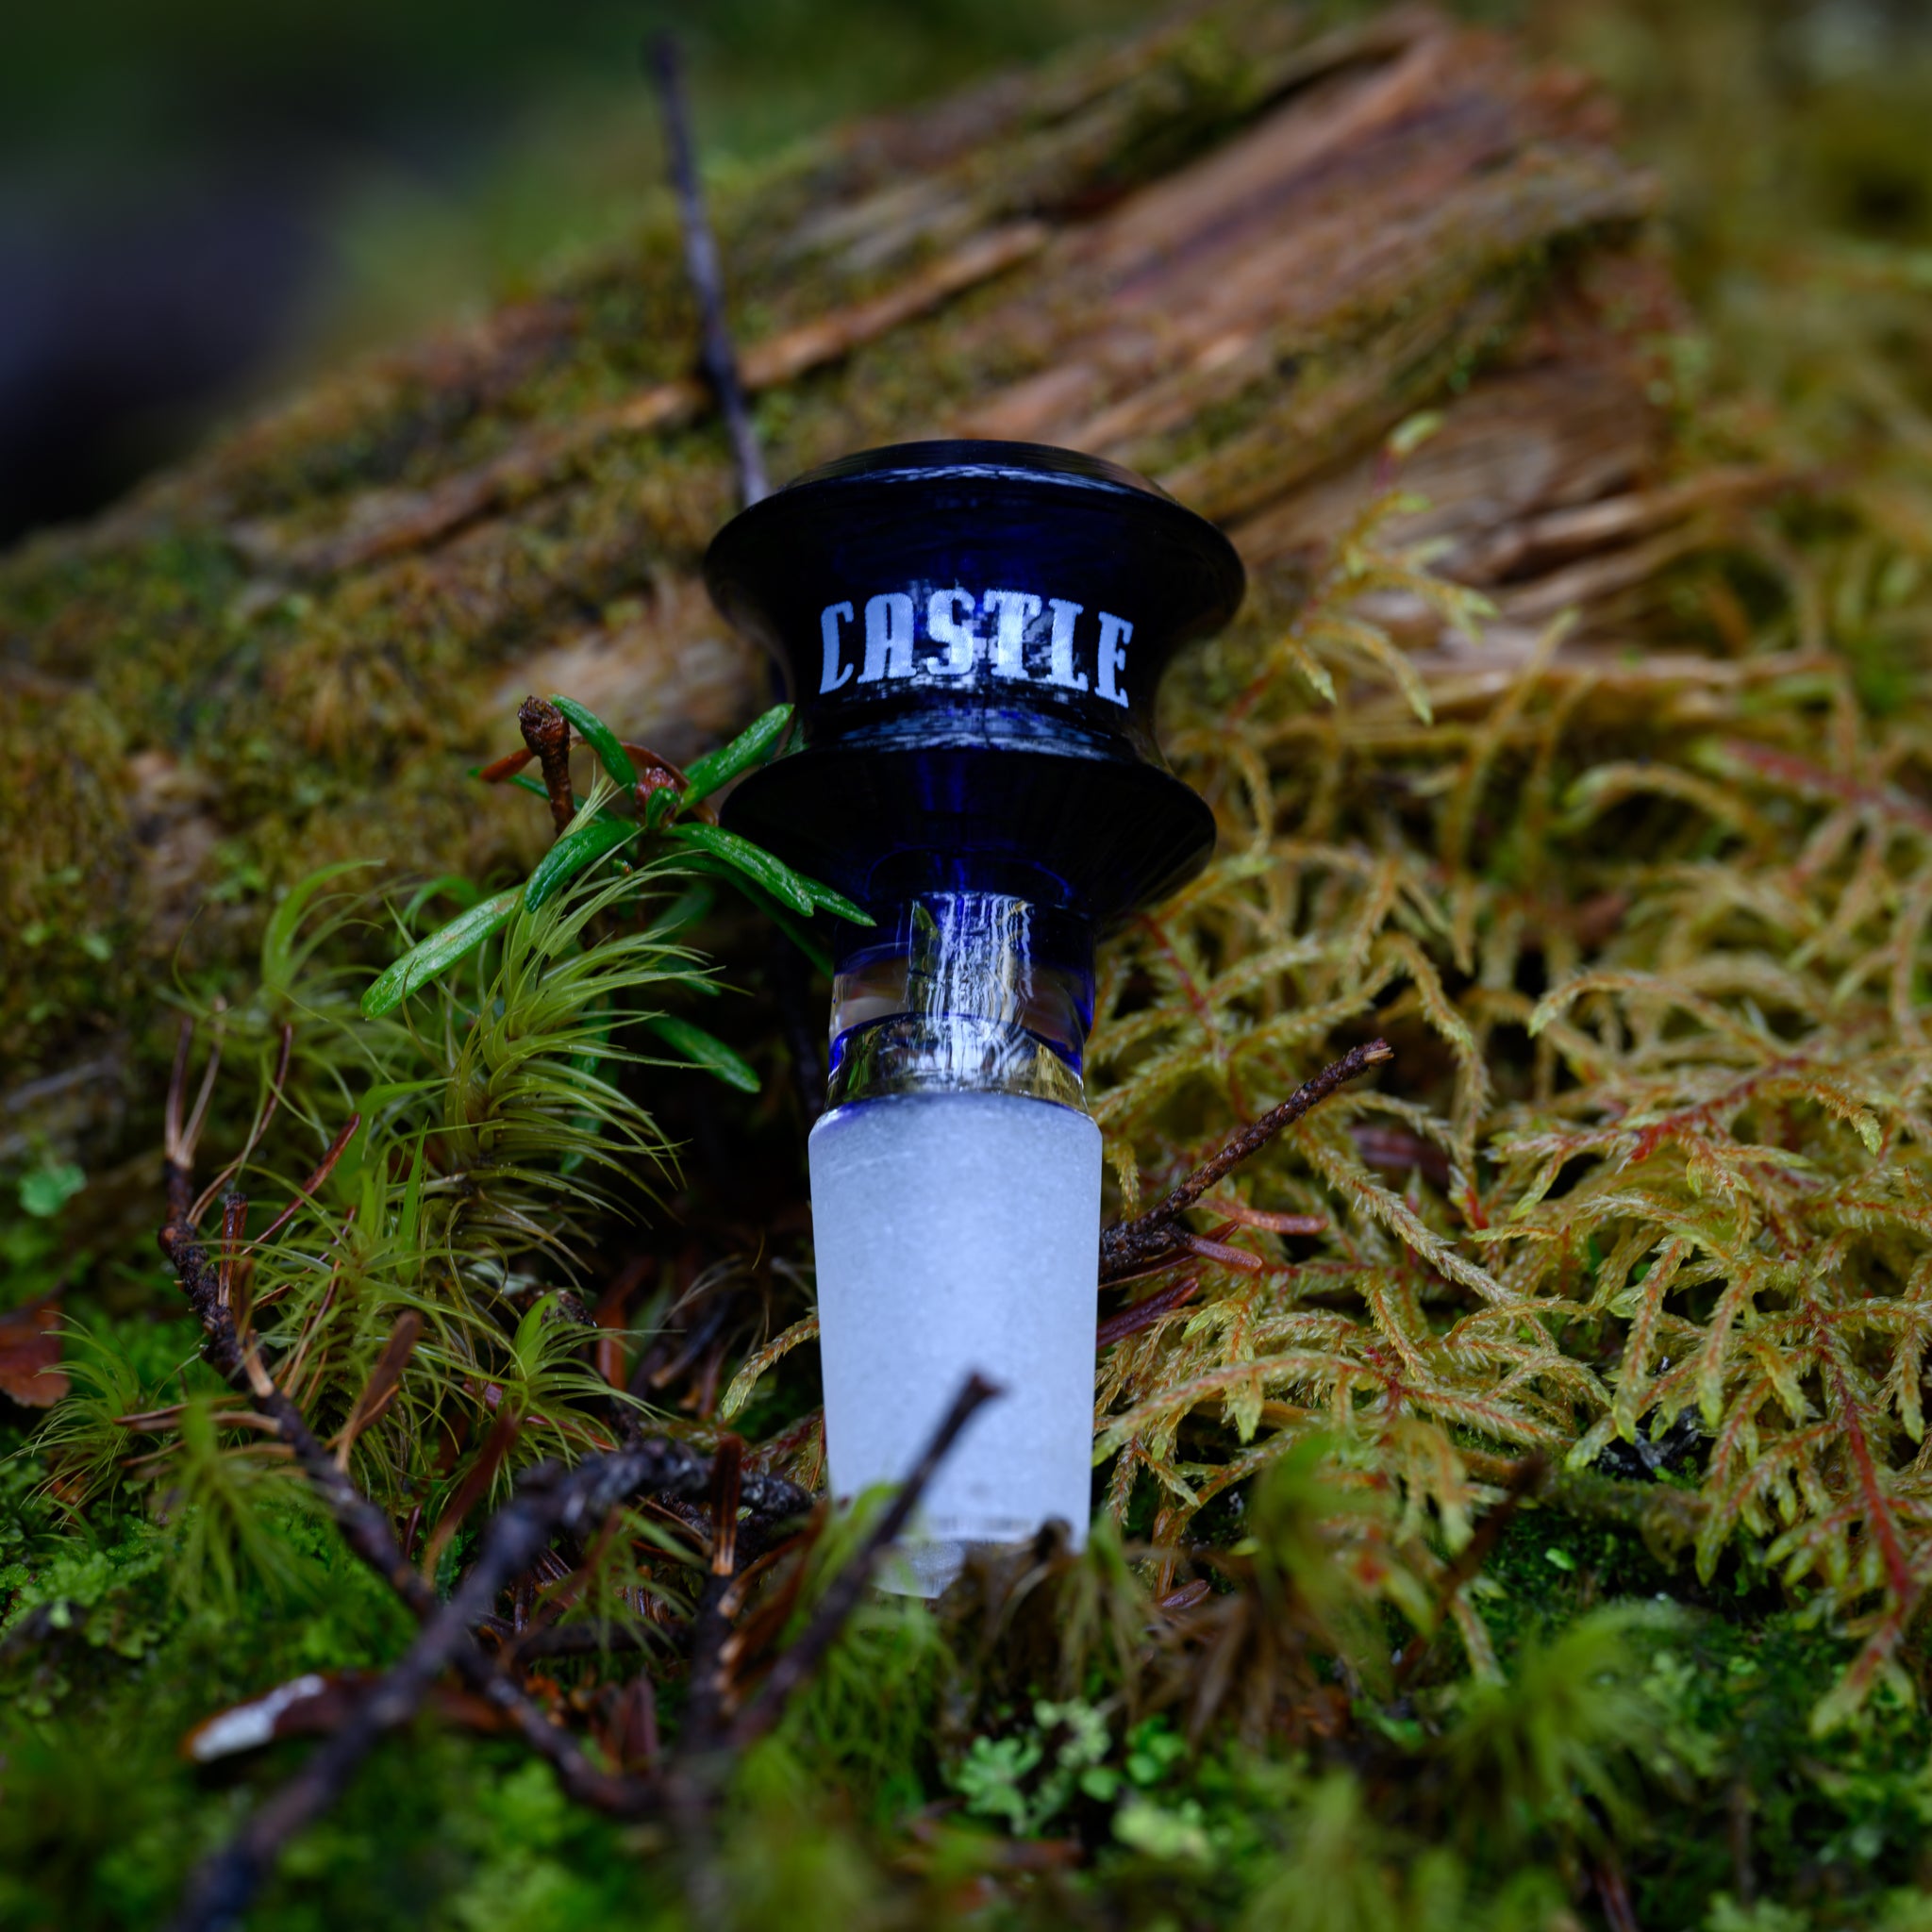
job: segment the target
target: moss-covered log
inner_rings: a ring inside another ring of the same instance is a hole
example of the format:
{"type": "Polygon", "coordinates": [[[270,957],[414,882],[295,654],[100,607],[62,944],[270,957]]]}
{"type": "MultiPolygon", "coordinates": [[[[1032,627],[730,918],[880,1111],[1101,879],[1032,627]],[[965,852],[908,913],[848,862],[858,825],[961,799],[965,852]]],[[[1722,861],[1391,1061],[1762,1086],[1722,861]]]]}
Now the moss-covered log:
{"type": "MultiPolygon", "coordinates": [[[[1416,409],[1446,406],[1448,422],[1413,468],[1455,574],[1505,589],[1505,639],[1578,595],[1601,608],[1649,580],[1713,498],[1655,490],[1667,441],[1641,345],[1673,320],[1669,287],[1638,238],[1653,192],[1614,152],[1606,108],[1574,75],[1533,70],[1509,44],[1415,8],[1324,33],[1281,6],[1215,6],[1118,48],[841,134],[721,195],[717,216],[759,424],[778,479],[853,446],[946,431],[1058,441],[1126,460],[1231,527],[1257,574],[1263,614],[1292,594],[1296,565],[1352,511],[1388,430],[1416,409]]],[[[668,199],[648,199],[633,243],[475,325],[327,380],[222,441],[94,526],[43,538],[0,568],[0,816],[9,830],[0,859],[1,1029],[12,1048],[4,1137],[83,1135],[113,1120],[128,1067],[144,1063],[171,970],[215,971],[241,958],[278,891],[306,870],[350,855],[478,877],[524,852],[536,828],[466,778],[525,691],[565,688],[675,758],[719,736],[759,701],[763,673],[711,612],[695,575],[705,541],[732,506],[724,441],[691,372],[695,325],[668,199]]],[[[1447,675],[1454,644],[1407,640],[1447,675]]]]}

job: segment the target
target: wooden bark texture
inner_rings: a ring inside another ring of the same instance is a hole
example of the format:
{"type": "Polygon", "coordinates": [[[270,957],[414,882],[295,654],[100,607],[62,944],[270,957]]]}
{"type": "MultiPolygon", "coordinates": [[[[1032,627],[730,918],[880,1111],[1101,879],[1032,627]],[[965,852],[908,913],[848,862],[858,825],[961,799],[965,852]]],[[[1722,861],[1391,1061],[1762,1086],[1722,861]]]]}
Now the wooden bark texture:
{"type": "MultiPolygon", "coordinates": [[[[1256,579],[1243,625],[1285,623],[1309,567],[1384,477],[1389,431],[1425,408],[1445,419],[1403,472],[1427,502],[1406,528],[1441,541],[1441,570],[1493,592],[1502,617],[1479,648],[1440,634],[1421,611],[1385,610],[1443,704],[1484,702],[1559,608],[1584,613],[1565,650],[1615,655],[1620,626],[1763,478],[1679,475],[1652,390],[1651,343],[1678,322],[1669,280],[1643,231],[1656,191],[1616,153],[1612,115],[1576,75],[1533,67],[1510,42],[1407,7],[1330,32],[1291,8],[1233,3],[1195,9],[1134,41],[848,131],[721,196],[716,210],[742,355],[775,481],[855,446],[941,434],[1027,438],[1089,449],[1137,467],[1231,530],[1256,579]]],[[[0,1151],[110,1120],[127,1068],[147,1057],[172,974],[243,965],[278,891],[309,869],[345,857],[385,859],[392,875],[488,873],[529,857],[544,824],[465,774],[515,741],[511,717],[526,691],[566,691],[675,759],[719,739],[767,699],[766,671],[711,611],[697,575],[705,543],[734,506],[726,443],[693,368],[696,328],[668,197],[650,196],[633,243],[470,325],[330,379],[230,435],[95,525],[42,540],[0,566],[3,1032],[12,1049],[0,1151]]]]}

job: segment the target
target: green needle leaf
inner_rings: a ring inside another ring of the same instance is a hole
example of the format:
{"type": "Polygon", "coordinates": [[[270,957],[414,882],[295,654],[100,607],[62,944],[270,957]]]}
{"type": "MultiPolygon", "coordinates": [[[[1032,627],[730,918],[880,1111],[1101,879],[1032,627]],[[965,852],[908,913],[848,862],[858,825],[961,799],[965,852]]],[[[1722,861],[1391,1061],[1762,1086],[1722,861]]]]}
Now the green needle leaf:
{"type": "Polygon", "coordinates": [[[637,774],[633,762],[611,729],[595,714],[577,702],[560,694],[553,693],[549,701],[591,746],[610,778],[627,791],[637,783],[637,774]]]}
{"type": "Polygon", "coordinates": [[[303,960],[294,944],[298,926],[320,890],[334,879],[351,872],[381,862],[376,860],[350,859],[320,869],[291,886],[268,922],[261,946],[261,974],[264,991],[276,995],[287,993],[303,960]]]}
{"type": "Polygon", "coordinates": [[[729,743],[697,758],[687,768],[687,782],[680,803],[687,809],[741,773],[767,759],[792,721],[792,706],[783,703],[767,711],[729,743]]]}
{"type": "Polygon", "coordinates": [[[754,881],[781,904],[808,918],[821,908],[857,924],[870,925],[874,923],[862,908],[827,886],[797,873],[759,846],[739,835],[698,822],[686,822],[671,827],[665,835],[713,856],[754,881]]]}
{"type": "Polygon", "coordinates": [[[708,1072],[725,1084],[744,1092],[756,1093],[761,1086],[757,1072],[743,1058],[710,1033],[683,1019],[672,1016],[658,1016],[645,1021],[644,1025],[693,1067],[708,1072]]]}
{"type": "Polygon", "coordinates": [[[741,872],[699,854],[688,861],[691,869],[724,880],[761,914],[777,925],[817,969],[829,977],[834,971],[832,958],[826,948],[812,935],[810,927],[791,910],[756,884],[741,872]]]}
{"type": "Polygon", "coordinates": [[[523,888],[512,888],[485,901],[418,943],[377,977],[363,995],[360,1008],[365,1017],[375,1018],[389,1012],[451,965],[474,951],[508,920],[523,894],[523,888]]]}
{"type": "Polygon", "coordinates": [[[757,844],[722,828],[699,823],[682,823],[668,828],[667,837],[708,853],[749,876],[785,905],[809,918],[817,904],[806,880],[757,844]]]}
{"type": "Polygon", "coordinates": [[[528,910],[537,910],[580,873],[636,837],[641,828],[633,822],[598,817],[558,839],[531,875],[525,890],[524,902],[528,910]]]}
{"type": "Polygon", "coordinates": [[[817,907],[854,924],[870,925],[875,923],[866,911],[855,902],[819,881],[801,874],[795,874],[810,893],[817,907]]]}

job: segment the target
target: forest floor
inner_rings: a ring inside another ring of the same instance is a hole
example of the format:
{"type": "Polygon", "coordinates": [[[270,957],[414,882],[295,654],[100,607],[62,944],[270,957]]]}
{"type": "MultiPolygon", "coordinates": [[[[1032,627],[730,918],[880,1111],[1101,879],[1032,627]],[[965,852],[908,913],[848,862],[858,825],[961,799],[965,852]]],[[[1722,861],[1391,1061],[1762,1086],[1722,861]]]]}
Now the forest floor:
{"type": "MultiPolygon", "coordinates": [[[[1932,37],[1907,8],[1551,0],[1520,24],[1537,57],[1580,63],[1621,105],[1611,132],[1563,86],[1519,87],[1489,43],[1416,23],[1406,8],[1347,61],[1527,118],[1506,165],[1488,153],[1446,182],[1444,207],[1562,204],[1562,217],[1457,301],[1474,314],[1493,286],[1552,307],[1498,307],[1507,355],[1463,341],[1407,362],[1385,421],[1316,402],[1344,387],[1319,349],[1300,383],[1302,434],[1333,433],[1335,464],[1296,493],[1255,496],[1257,468],[1284,440],[1261,388],[1158,421],[1145,372],[1080,408],[1155,453],[1241,541],[1257,582],[1244,619],[1175,671],[1162,714],[1174,766],[1215,805],[1221,855],[1209,873],[1109,944],[1102,964],[1089,1093],[1109,1146],[1109,1213],[1129,1216],[1325,1059],[1384,1034],[1396,1050],[1218,1188],[1162,1273],[1108,1289],[1096,1415],[1096,1531],[1079,1556],[1051,1542],[974,1571],[937,1610],[882,1595],[841,1601],[866,1513],[797,1519],[820,1472],[801,1141],[824,918],[795,917],[806,954],[774,949],[791,885],[691,868],[711,747],[752,708],[749,676],[686,594],[730,471],[701,426],[661,461],[576,446],[565,511],[551,501],[548,339],[641,330],[622,394],[673,419],[688,314],[623,261],[516,307],[479,378],[439,348],[245,429],[92,534],[46,541],[8,565],[6,1003],[23,1092],[0,1225],[0,1924],[269,1926],[1932,1927],[1932,37]],[[1504,561],[1415,500],[1481,465],[1485,396],[1525,448],[1533,348],[1574,294],[1641,370],[1657,452],[1614,491],[1513,525],[1504,561]],[[526,660],[591,705],[574,772],[593,836],[553,845],[535,800],[471,802],[463,773],[488,733],[508,750],[526,660]],[[671,815],[613,819],[627,756],[601,726],[616,638],[670,668],[652,695],[652,740],[701,778],[671,815]],[[586,642],[478,671],[482,608],[594,608],[586,642]],[[501,916],[442,976],[397,1005],[363,997],[406,938],[501,916]],[[647,594],[623,578],[613,501],[646,520],[663,556],[647,594]],[[385,895],[354,864],[381,855],[423,889],[385,895]]],[[[759,423],[787,456],[891,427],[946,385],[1046,409],[996,288],[845,376],[772,381],[759,423]]],[[[1311,36],[1165,42],[1108,84],[1172,136],[1248,113],[1244,62],[1292,60],[1311,36]]],[[[759,340],[800,319],[775,236],[863,148],[751,173],[719,196],[759,340]]],[[[1090,253],[1130,247],[1137,203],[1021,219],[959,166],[1024,275],[1060,274],[1045,227],[1064,216],[1090,253]]]]}

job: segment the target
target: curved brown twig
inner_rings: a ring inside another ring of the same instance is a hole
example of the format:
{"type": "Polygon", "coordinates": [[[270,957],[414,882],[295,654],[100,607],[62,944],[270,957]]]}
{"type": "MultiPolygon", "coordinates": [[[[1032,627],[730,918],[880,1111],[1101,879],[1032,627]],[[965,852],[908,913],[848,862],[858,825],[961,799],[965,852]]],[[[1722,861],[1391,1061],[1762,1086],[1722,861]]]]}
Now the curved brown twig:
{"type": "Polygon", "coordinates": [[[1352,1080],[1393,1058],[1392,1050],[1379,1038],[1349,1051],[1294,1091],[1289,1098],[1239,1131],[1157,1206],[1139,1216],[1106,1228],[1101,1235],[1099,1278],[1103,1285],[1146,1269],[1152,1262],[1186,1250],[1188,1241],[1179,1218],[1232,1170],[1352,1080]]]}

